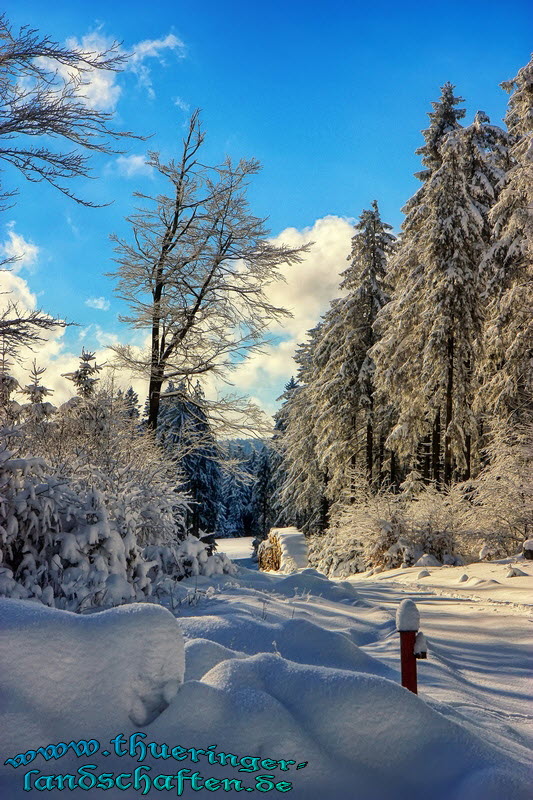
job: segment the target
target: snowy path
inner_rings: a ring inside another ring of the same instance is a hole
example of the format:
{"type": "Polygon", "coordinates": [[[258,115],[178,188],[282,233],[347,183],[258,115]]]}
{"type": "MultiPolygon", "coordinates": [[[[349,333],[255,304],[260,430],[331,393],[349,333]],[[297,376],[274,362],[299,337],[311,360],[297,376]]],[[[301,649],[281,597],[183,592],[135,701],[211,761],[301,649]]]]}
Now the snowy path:
{"type": "Polygon", "coordinates": [[[218,550],[227,554],[229,558],[240,566],[250,569],[257,569],[257,562],[253,561],[251,556],[253,551],[252,545],[253,537],[236,537],[234,538],[220,538],[216,540],[218,550]]]}

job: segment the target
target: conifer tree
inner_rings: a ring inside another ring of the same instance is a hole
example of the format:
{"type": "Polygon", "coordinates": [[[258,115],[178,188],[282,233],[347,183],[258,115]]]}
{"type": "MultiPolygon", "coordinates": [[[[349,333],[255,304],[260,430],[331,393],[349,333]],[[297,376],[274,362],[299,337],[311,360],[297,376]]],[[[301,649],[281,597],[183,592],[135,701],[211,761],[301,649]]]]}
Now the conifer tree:
{"type": "Polygon", "coordinates": [[[288,424],[288,414],[290,406],[290,400],[293,394],[299,387],[295,378],[291,377],[277,401],[282,404],[274,416],[274,433],[272,438],[270,462],[271,474],[271,495],[270,499],[272,520],[275,525],[282,527],[290,524],[285,515],[285,508],[281,498],[281,493],[287,477],[284,465],[283,444],[284,435],[288,424]]]}
{"type": "Polygon", "coordinates": [[[472,440],[478,430],[472,409],[474,387],[473,378],[482,320],[481,294],[483,283],[480,267],[487,245],[487,214],[497,193],[504,140],[504,132],[490,125],[485,115],[478,114],[472,127],[460,129],[457,120],[464,114],[457,112],[455,129],[451,128],[454,112],[451,93],[444,87],[443,94],[448,106],[447,113],[441,108],[441,118],[448,118],[448,133],[439,139],[429,131],[425,132],[424,164],[429,168],[420,175],[426,182],[407,207],[407,218],[401,243],[394,265],[395,292],[392,300],[378,317],[376,328],[381,338],[372,351],[378,367],[377,381],[380,394],[390,397],[398,412],[397,422],[386,444],[410,462],[416,472],[422,460],[424,478],[449,485],[456,469],[464,476],[469,474],[472,440]]]}
{"type": "Polygon", "coordinates": [[[139,398],[137,393],[132,389],[134,388],[130,386],[124,395],[124,399],[127,411],[127,416],[133,419],[138,419],[140,415],[139,408],[139,398]]]}
{"type": "Polygon", "coordinates": [[[97,376],[102,369],[102,365],[97,365],[95,359],[95,354],[82,348],[82,352],[80,358],[80,364],[77,370],[72,373],[67,373],[63,375],[74,383],[77,393],[81,397],[88,398],[94,395],[95,387],[99,379],[97,376]]]}
{"type": "Polygon", "coordinates": [[[175,458],[184,482],[184,487],[193,500],[189,514],[189,527],[194,535],[199,535],[200,531],[212,533],[216,530],[219,511],[221,486],[220,453],[203,408],[204,396],[199,383],[189,392],[183,382],[177,387],[170,381],[167,391],[163,393],[157,432],[158,438],[168,452],[175,458]]]}
{"type": "Polygon", "coordinates": [[[320,532],[326,528],[329,508],[329,502],[326,495],[328,475],[320,465],[314,428],[316,416],[316,408],[311,387],[314,367],[313,354],[323,326],[322,322],[308,333],[308,341],[299,346],[294,358],[299,367],[297,379],[299,387],[292,392],[286,404],[286,427],[282,441],[283,468],[285,473],[280,495],[282,514],[288,524],[295,525],[307,532],[320,532]]]}
{"type": "Polygon", "coordinates": [[[253,527],[256,538],[263,539],[267,536],[272,520],[271,504],[272,486],[271,449],[265,445],[261,450],[257,459],[255,471],[255,481],[252,488],[252,496],[251,500],[253,527]]]}
{"type": "Polygon", "coordinates": [[[385,278],[387,258],[393,251],[395,238],[390,232],[391,226],[381,220],[377,203],[373,202],[371,209],[362,212],[353,237],[349,268],[342,273],[341,288],[349,293],[341,299],[334,301],[325,316],[313,353],[314,366],[310,388],[317,411],[315,430],[320,465],[329,473],[328,494],[331,499],[337,499],[346,485],[350,471],[359,466],[370,482],[379,477],[381,462],[376,473],[374,440],[379,434],[373,396],[374,363],[368,352],[375,342],[374,323],[378,313],[387,301],[385,278]]]}
{"type": "Polygon", "coordinates": [[[502,87],[511,93],[506,122],[511,141],[510,160],[499,199],[490,212],[490,221],[493,227],[493,239],[485,263],[488,276],[487,300],[489,304],[484,339],[485,355],[478,368],[482,385],[478,401],[479,407],[490,415],[495,415],[506,424],[520,424],[530,422],[533,412],[533,286],[533,57],[511,81],[503,83],[502,87]]]}

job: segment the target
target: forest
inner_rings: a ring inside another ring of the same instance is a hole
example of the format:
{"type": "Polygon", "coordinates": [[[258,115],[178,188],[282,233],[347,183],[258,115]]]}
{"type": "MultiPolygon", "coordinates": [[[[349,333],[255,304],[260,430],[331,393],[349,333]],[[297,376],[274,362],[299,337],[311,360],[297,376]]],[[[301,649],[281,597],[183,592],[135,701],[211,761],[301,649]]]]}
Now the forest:
{"type": "MultiPolygon", "coordinates": [[[[84,348],[77,369],[67,374],[74,397],[57,407],[50,403],[44,365],[34,361],[25,386],[12,375],[13,362],[31,357],[31,347],[66,322],[43,311],[25,312],[7,298],[0,319],[0,409],[2,416],[0,471],[1,595],[76,611],[172,594],[176,579],[233,572],[231,561],[217,550],[214,538],[253,536],[258,544],[273,527],[295,526],[309,537],[310,563],[330,577],[413,564],[424,554],[451,566],[476,558],[499,558],[516,552],[533,533],[533,320],[533,64],[532,60],[502,86],[510,94],[504,129],[479,110],[466,125],[464,101],[447,82],[432,107],[420,149],[420,187],[404,206],[401,232],[380,218],[379,199],[371,198],[356,222],[337,297],[295,352],[294,377],[287,383],[271,426],[246,397],[212,397],[206,389],[205,377],[220,376],[229,383],[234,367],[262,347],[272,320],[282,320],[289,312],[270,303],[266,290],[282,266],[300,263],[313,246],[275,245],[264,221],[251,212],[246,191],[259,166],[254,159],[205,163],[205,131],[198,111],[191,113],[180,153],[171,161],[151,151],[147,164],[167,186],[166,194],[136,193],[140,206],[128,217],[129,236],[115,236],[115,290],[130,310],[122,321],[147,335],[147,346],[111,345],[112,375],[84,348]],[[148,397],[119,386],[113,376],[120,369],[145,377],[148,397]]],[[[12,79],[1,84],[0,158],[16,173],[33,182],[44,181],[76,202],[90,204],[70,187],[72,178],[88,173],[92,152],[110,153],[137,134],[115,130],[108,114],[88,107],[79,96],[88,72],[123,69],[123,57],[113,50],[95,54],[62,46],[28,28],[16,33],[2,17],[2,65],[12,79]],[[68,149],[49,149],[57,139],[68,149]]],[[[16,200],[12,187],[1,184],[4,209],[16,200]]]]}

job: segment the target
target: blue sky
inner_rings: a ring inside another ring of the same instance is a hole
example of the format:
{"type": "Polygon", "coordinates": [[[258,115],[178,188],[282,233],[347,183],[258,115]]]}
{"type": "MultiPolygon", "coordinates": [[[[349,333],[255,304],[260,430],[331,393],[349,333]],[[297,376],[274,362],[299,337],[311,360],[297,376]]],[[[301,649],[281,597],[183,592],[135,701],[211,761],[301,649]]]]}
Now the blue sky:
{"type": "Polygon", "coordinates": [[[116,317],[125,310],[113,295],[113,282],[103,274],[113,268],[109,233],[128,234],[124,217],[133,210],[132,192],[156,190],[156,184],[142,164],[146,149],[160,150],[165,158],[176,154],[188,111],[200,106],[207,135],[206,159],[220,160],[224,155],[259,158],[264,168],[249,190],[252,209],[258,216],[269,216],[273,236],[290,229],[281,239],[293,242],[315,239],[317,246],[307,262],[273,293],[296,313],[289,327],[272,331],[282,343],[237,372],[236,386],[258,398],[269,411],[292,371],[290,353],[335,295],[338,273],[344,269],[350,235],[350,221],[377,198],[384,219],[399,228],[402,206],[416,188],[419,159],[413,152],[421,145],[427,114],[444,81],[452,81],[466,101],[467,123],[480,108],[499,124],[505,111],[508,96],[497,86],[528,61],[533,18],[529,2],[489,2],[407,3],[311,2],[271,0],[267,3],[213,0],[140,3],[133,0],[47,3],[27,0],[7,1],[5,11],[14,26],[28,24],[58,41],[121,39],[124,49],[135,54],[131,67],[110,84],[98,87],[100,106],[116,112],[116,125],[144,135],[153,134],[148,143],[132,142],[122,159],[108,156],[93,159],[95,181],[83,181],[76,189],[95,202],[114,202],[99,210],[82,208],[43,185],[28,184],[6,171],[2,179],[21,188],[17,203],[0,221],[0,242],[25,256],[16,275],[18,296],[30,290],[41,307],[81,325],[50,342],[41,355],[51,362],[51,382],[60,398],[68,386],[58,375],[70,368],[81,345],[101,351],[106,342],[131,336],[116,317]]]}

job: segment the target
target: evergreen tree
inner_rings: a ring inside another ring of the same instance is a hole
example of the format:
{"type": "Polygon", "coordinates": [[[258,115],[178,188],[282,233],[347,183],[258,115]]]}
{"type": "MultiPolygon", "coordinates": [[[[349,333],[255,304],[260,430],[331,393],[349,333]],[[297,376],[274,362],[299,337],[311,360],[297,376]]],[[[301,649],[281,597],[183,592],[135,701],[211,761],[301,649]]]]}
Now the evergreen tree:
{"type": "Polygon", "coordinates": [[[294,358],[299,367],[297,378],[299,387],[292,391],[286,403],[286,425],[281,444],[281,450],[283,459],[284,481],[279,494],[281,506],[281,513],[287,524],[291,524],[308,532],[320,532],[326,528],[329,509],[327,494],[328,475],[320,465],[315,432],[316,409],[311,384],[314,370],[313,355],[323,327],[322,321],[315,328],[308,332],[308,341],[299,346],[294,358]]]}
{"type": "Polygon", "coordinates": [[[101,370],[103,365],[97,365],[95,359],[95,354],[82,348],[82,352],[80,358],[80,364],[77,370],[72,373],[67,373],[63,375],[74,383],[77,393],[80,397],[89,398],[94,394],[95,388],[99,378],[96,377],[101,370]]]}
{"type": "Polygon", "coordinates": [[[126,408],[126,413],[129,418],[134,419],[138,419],[140,415],[139,408],[139,398],[137,393],[132,389],[134,388],[130,386],[124,395],[124,401],[126,408]]]}
{"type": "Polygon", "coordinates": [[[287,477],[284,465],[283,448],[283,439],[288,423],[288,414],[290,406],[290,400],[293,394],[299,387],[295,379],[292,376],[285,386],[284,391],[277,401],[282,403],[279,409],[274,416],[274,433],[272,439],[270,460],[271,480],[271,489],[270,502],[272,522],[277,526],[284,527],[291,524],[285,516],[284,507],[281,498],[281,493],[287,477]]]}
{"type": "Polygon", "coordinates": [[[506,121],[511,141],[510,160],[499,199],[491,210],[490,218],[493,228],[493,238],[485,263],[488,275],[487,299],[489,304],[484,338],[485,357],[478,367],[482,384],[478,406],[490,415],[496,414],[503,422],[526,423],[533,415],[533,294],[533,59],[511,80],[501,86],[511,93],[506,121]]]}
{"type": "Polygon", "coordinates": [[[383,460],[381,447],[376,460],[375,439],[380,440],[379,415],[374,406],[374,364],[369,352],[375,341],[374,323],[378,313],[387,301],[385,278],[387,259],[394,249],[395,238],[390,232],[391,226],[382,222],[376,201],[370,210],[363,211],[355,228],[350,257],[350,267],[342,273],[341,288],[348,292],[347,296],[333,302],[323,321],[313,354],[313,367],[310,388],[317,414],[315,426],[319,463],[329,476],[328,495],[332,500],[338,499],[354,468],[359,467],[371,483],[379,479],[383,460]]]}
{"type": "MultiPolygon", "coordinates": [[[[397,422],[386,444],[408,460],[416,473],[422,463],[424,479],[431,475],[437,484],[451,482],[455,469],[468,476],[470,469],[472,440],[477,430],[472,404],[474,390],[473,373],[477,357],[482,318],[481,294],[483,282],[480,266],[487,244],[487,214],[497,192],[504,133],[488,123],[486,115],[478,114],[472,127],[466,129],[452,128],[438,143],[426,133],[424,185],[407,209],[408,217],[395,264],[395,291],[393,299],[378,317],[376,328],[381,338],[372,351],[378,367],[377,381],[380,394],[390,397],[397,409],[397,422]]],[[[453,116],[451,105],[458,98],[448,97],[448,130],[453,116]]]]}
{"type": "Polygon", "coordinates": [[[260,514],[264,511],[263,507],[258,507],[259,497],[256,492],[257,480],[261,462],[261,456],[258,452],[253,440],[239,440],[235,442],[226,442],[225,447],[225,460],[222,465],[224,474],[223,478],[221,510],[219,525],[220,535],[228,537],[257,536],[260,523],[260,514]]]}
{"type": "Polygon", "coordinates": [[[172,454],[178,465],[184,481],[184,487],[193,500],[189,513],[188,523],[193,535],[199,535],[200,531],[212,533],[217,529],[221,491],[220,452],[203,408],[204,396],[199,383],[189,392],[183,382],[177,387],[170,381],[166,392],[161,395],[161,406],[157,432],[159,440],[168,452],[172,454]]]}
{"type": "Polygon", "coordinates": [[[272,512],[271,508],[272,486],[271,451],[266,443],[259,451],[254,452],[254,462],[250,467],[254,479],[251,487],[250,500],[250,523],[251,534],[258,542],[267,537],[272,523],[272,512]]]}

